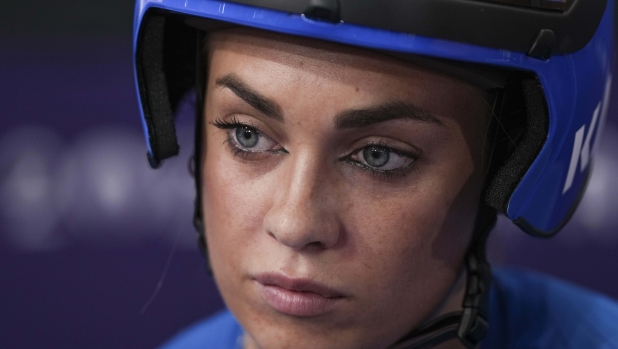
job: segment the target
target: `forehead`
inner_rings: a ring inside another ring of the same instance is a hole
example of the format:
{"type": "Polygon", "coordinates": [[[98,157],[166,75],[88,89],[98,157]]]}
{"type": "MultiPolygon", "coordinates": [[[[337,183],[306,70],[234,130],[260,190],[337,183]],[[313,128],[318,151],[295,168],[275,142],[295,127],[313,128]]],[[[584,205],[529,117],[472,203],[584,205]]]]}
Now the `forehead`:
{"type": "MultiPolygon", "coordinates": [[[[208,57],[211,73],[222,74],[233,72],[240,74],[246,80],[268,90],[273,87],[270,82],[280,85],[293,86],[302,81],[304,86],[319,84],[326,90],[330,87],[338,91],[342,88],[358,89],[368,103],[400,99],[416,101],[421,107],[433,109],[441,114],[451,114],[462,108],[460,103],[478,102],[485,93],[481,90],[460,80],[388,55],[375,51],[328,42],[239,27],[210,33],[207,42],[208,57]],[[450,103],[444,103],[446,98],[450,103]]],[[[209,76],[212,82],[218,76],[209,76]]]]}
{"type": "Polygon", "coordinates": [[[209,58],[214,54],[225,52],[226,56],[232,55],[249,60],[262,60],[295,67],[302,67],[305,74],[315,74],[340,78],[353,71],[360,71],[368,75],[384,75],[405,78],[412,77],[416,80],[439,80],[443,82],[459,82],[447,76],[376,51],[312,39],[292,36],[269,32],[248,28],[233,28],[210,33],[208,39],[208,46],[209,58]]]}

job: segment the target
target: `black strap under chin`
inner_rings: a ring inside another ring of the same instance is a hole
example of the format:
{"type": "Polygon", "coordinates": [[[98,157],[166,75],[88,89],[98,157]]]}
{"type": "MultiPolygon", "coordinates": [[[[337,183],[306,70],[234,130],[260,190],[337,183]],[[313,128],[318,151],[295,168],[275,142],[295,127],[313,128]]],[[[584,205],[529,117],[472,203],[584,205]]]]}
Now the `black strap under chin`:
{"type": "Polygon", "coordinates": [[[485,247],[487,238],[496,221],[495,212],[490,208],[482,207],[478,218],[474,237],[466,256],[467,272],[467,281],[462,311],[449,313],[437,318],[425,325],[410,332],[388,349],[424,349],[431,348],[441,343],[458,338],[467,349],[475,348],[486,335],[489,329],[488,317],[489,303],[489,290],[491,282],[491,270],[485,256],[485,247]]]}

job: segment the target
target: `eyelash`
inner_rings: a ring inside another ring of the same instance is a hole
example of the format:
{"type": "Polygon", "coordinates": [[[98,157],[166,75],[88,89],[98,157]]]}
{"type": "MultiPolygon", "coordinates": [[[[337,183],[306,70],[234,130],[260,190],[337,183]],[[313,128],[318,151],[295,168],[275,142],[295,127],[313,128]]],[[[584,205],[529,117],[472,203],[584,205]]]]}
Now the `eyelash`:
{"type": "Polygon", "coordinates": [[[253,129],[261,134],[258,130],[246,124],[240,122],[234,117],[232,117],[230,121],[224,120],[217,118],[214,122],[210,122],[210,124],[220,129],[233,129],[241,127],[248,127],[253,129]]]}
{"type": "MultiPolygon", "coordinates": [[[[390,146],[383,142],[371,142],[338,159],[359,167],[371,173],[372,177],[379,180],[387,180],[399,177],[405,177],[411,170],[415,169],[416,162],[419,160],[422,154],[422,150],[418,148],[416,152],[412,152],[390,146]],[[352,156],[365,148],[372,146],[382,148],[394,153],[397,155],[411,159],[411,162],[407,165],[399,168],[388,170],[381,170],[377,168],[371,167],[353,159],[352,156]]],[[[235,157],[239,157],[244,160],[250,160],[252,156],[256,156],[265,152],[276,154],[283,153],[289,153],[283,148],[277,151],[248,151],[241,148],[233,141],[232,136],[228,133],[225,143],[230,149],[235,157]]],[[[231,130],[242,127],[246,127],[251,129],[255,132],[263,137],[267,137],[259,129],[244,123],[240,122],[234,117],[229,121],[227,120],[217,119],[210,124],[220,129],[231,130]]]]}

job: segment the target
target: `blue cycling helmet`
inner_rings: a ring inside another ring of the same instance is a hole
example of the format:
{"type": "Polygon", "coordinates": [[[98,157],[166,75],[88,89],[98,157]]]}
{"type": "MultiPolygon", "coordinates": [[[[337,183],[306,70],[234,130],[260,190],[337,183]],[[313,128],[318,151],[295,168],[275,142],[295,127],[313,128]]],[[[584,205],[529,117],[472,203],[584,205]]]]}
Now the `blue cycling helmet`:
{"type": "MultiPolygon", "coordinates": [[[[156,168],[165,159],[178,154],[173,115],[181,96],[190,88],[197,88],[198,103],[202,103],[202,32],[233,26],[244,26],[372,49],[439,70],[496,93],[498,126],[495,134],[491,168],[484,191],[486,206],[503,214],[526,232],[535,236],[548,237],[559,231],[572,215],[584,191],[608,108],[614,53],[615,24],[618,16],[614,0],[416,0],[412,1],[376,0],[137,0],[133,35],[136,85],[150,164],[156,168]]],[[[484,257],[484,238],[493,225],[493,220],[477,220],[477,233],[468,256],[468,285],[463,312],[456,317],[444,317],[410,333],[392,348],[423,348],[457,336],[467,347],[474,347],[487,331],[486,310],[489,270],[484,257]]],[[[196,226],[201,230],[199,194],[196,206],[196,226]]],[[[197,116],[196,134],[199,140],[201,114],[197,116]]]]}

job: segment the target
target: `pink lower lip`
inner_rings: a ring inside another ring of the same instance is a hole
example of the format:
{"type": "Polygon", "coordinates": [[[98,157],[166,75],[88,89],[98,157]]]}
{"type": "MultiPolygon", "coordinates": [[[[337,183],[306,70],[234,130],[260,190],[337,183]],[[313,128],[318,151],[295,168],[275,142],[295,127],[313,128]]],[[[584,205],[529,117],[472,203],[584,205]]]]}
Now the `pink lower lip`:
{"type": "Polygon", "coordinates": [[[332,310],[344,297],[328,297],[312,292],[306,292],[289,290],[275,285],[263,285],[258,283],[262,296],[266,303],[279,312],[293,316],[306,317],[316,316],[324,314],[332,310]]]}

